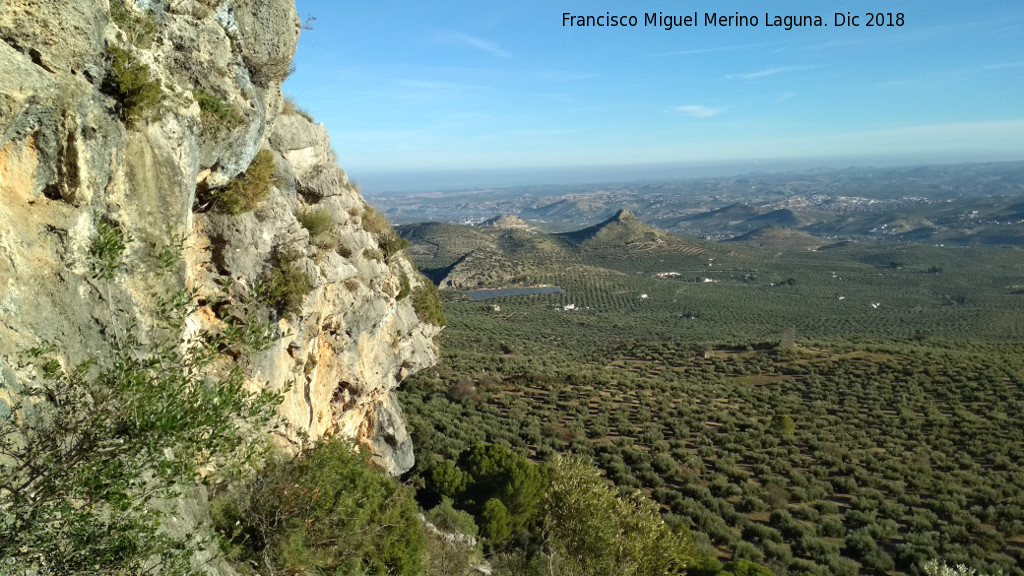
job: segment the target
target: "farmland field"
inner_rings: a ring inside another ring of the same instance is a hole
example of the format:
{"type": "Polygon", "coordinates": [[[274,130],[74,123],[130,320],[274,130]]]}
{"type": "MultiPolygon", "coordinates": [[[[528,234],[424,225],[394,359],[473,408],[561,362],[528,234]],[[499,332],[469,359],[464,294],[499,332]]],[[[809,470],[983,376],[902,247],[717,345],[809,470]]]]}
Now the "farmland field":
{"type": "MultiPolygon", "coordinates": [[[[1019,248],[981,248],[850,242],[809,250],[773,251],[752,246],[660,237],[634,241],[614,242],[544,239],[545,251],[489,252],[489,263],[508,255],[517,262],[516,282],[561,286],[566,292],[471,301],[459,290],[442,290],[449,323],[443,334],[441,364],[412,378],[399,393],[412,428],[420,475],[477,442],[500,442],[539,460],[566,449],[590,456],[621,489],[641,489],[660,502],[667,517],[690,527],[710,553],[765,563],[779,574],[916,573],[921,562],[931,558],[1019,575],[1024,549],[1024,355],[1024,254],[1019,248]]],[[[474,259],[421,260],[420,267],[458,277],[459,267],[474,259]]]]}

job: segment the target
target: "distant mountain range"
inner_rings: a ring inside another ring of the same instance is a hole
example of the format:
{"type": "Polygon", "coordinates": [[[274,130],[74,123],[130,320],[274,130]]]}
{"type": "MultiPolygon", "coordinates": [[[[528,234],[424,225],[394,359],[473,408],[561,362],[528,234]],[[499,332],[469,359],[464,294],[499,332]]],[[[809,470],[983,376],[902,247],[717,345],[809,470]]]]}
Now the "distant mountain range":
{"type": "Polygon", "coordinates": [[[463,289],[515,285],[546,271],[575,269],[593,274],[595,266],[601,267],[603,258],[609,254],[631,255],[661,252],[691,256],[719,251],[729,252],[714,243],[677,236],[647,225],[627,210],[620,210],[607,220],[574,232],[548,233],[519,227],[481,226],[435,223],[401,225],[396,228],[399,234],[410,241],[409,253],[416,262],[440,287],[463,289]]]}
{"type": "Polygon", "coordinates": [[[541,186],[414,195],[400,195],[374,198],[398,224],[430,220],[466,223],[502,228],[536,229],[580,235],[591,234],[588,223],[619,218],[622,209],[661,231],[709,239],[763,242],[766,237],[779,238],[779,230],[746,236],[767,226],[803,232],[827,242],[872,239],[969,245],[1024,245],[1024,162],[899,168],[853,168],[837,171],[807,171],[682,181],[573,186],[541,186]]]}

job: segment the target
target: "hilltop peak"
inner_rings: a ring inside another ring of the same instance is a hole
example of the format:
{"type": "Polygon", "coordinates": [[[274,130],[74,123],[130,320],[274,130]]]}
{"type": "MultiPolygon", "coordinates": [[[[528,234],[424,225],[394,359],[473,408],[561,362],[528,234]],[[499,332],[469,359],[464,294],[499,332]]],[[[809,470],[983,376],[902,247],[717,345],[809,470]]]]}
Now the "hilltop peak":
{"type": "Polygon", "coordinates": [[[563,236],[577,242],[591,242],[595,241],[612,244],[623,244],[654,241],[663,236],[665,233],[645,224],[627,209],[620,209],[611,217],[600,223],[576,232],[567,233],[563,236]]]}
{"type": "Polygon", "coordinates": [[[608,221],[609,223],[616,222],[622,223],[623,222],[632,222],[639,221],[634,214],[627,209],[619,209],[608,221]]]}
{"type": "Polygon", "coordinates": [[[481,223],[481,226],[504,228],[528,229],[532,227],[524,220],[516,216],[505,214],[487,220],[481,223]]]}

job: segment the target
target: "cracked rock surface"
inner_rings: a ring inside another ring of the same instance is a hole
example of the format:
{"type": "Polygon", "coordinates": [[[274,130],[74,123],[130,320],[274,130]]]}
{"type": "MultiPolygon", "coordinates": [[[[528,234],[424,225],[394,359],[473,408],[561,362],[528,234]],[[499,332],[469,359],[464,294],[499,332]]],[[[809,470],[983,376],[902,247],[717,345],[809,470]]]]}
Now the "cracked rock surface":
{"type": "MultiPolygon", "coordinates": [[[[20,350],[48,341],[72,363],[108,355],[107,335],[134,317],[143,335],[154,324],[155,294],[188,286],[205,302],[242,299],[287,258],[290,268],[305,273],[310,285],[293,312],[269,317],[283,336],[268,349],[243,359],[250,386],[287,390],[280,412],[289,427],[282,441],[291,445],[333,433],[358,439],[388,473],[398,474],[412,467],[412,446],[393,392],[406,375],[436,362],[436,326],[419,321],[407,293],[423,281],[402,253],[381,258],[378,237],[364,228],[365,202],[337,163],[325,128],[296,113],[282,113],[281,83],[291,62],[301,26],[292,0],[124,0],[125,15],[115,18],[110,11],[119,0],[4,0],[0,5],[0,243],[0,374],[6,382],[18,378],[10,366],[20,350]],[[157,110],[143,122],[125,122],[122,104],[111,89],[109,46],[120,47],[145,66],[161,91],[157,110]],[[250,212],[234,216],[211,209],[209,198],[243,172],[262,149],[272,152],[277,174],[269,196],[250,212]],[[88,256],[104,217],[132,236],[121,269],[111,281],[95,279],[88,256]],[[183,253],[169,275],[159,273],[153,249],[172,245],[176,236],[185,237],[183,253]],[[234,121],[221,121],[200,107],[198,93],[210,94],[233,112],[234,121]],[[313,212],[330,215],[329,231],[313,236],[298,218],[313,212]]],[[[211,307],[202,307],[189,321],[190,329],[217,328],[222,321],[211,307]]],[[[0,390],[0,417],[7,417],[12,399],[0,390]]]]}

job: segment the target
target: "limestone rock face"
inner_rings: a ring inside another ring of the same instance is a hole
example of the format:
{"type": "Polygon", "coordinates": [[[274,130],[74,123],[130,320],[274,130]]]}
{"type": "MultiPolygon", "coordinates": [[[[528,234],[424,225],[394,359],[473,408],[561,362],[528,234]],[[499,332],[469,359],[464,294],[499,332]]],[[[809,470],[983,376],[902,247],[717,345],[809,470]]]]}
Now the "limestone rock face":
{"type": "Polygon", "coordinates": [[[279,321],[286,335],[269,350],[253,358],[252,378],[277,383],[292,382],[281,411],[292,427],[314,438],[333,433],[357,438],[370,447],[378,463],[394,475],[413,466],[411,444],[392,392],[405,376],[436,361],[436,348],[432,340],[440,328],[421,322],[406,295],[401,295],[403,282],[413,289],[422,281],[405,257],[381,257],[377,237],[363,228],[364,201],[336,163],[324,130],[299,115],[283,116],[271,132],[270,141],[278,158],[279,185],[254,213],[232,216],[213,212],[196,216],[197,228],[204,230],[211,248],[207,259],[198,254],[197,284],[214,293],[218,288],[213,280],[229,275],[244,283],[258,281],[269,262],[286,250],[294,267],[304,270],[313,288],[305,297],[298,315],[279,321]],[[327,247],[298,222],[297,215],[318,213],[329,215],[332,226],[327,247]],[[333,174],[331,185],[306,194],[302,183],[313,174],[333,174]]]}
{"type": "MultiPolygon", "coordinates": [[[[370,447],[382,467],[396,475],[412,466],[411,445],[392,391],[405,376],[436,361],[436,327],[419,321],[408,295],[422,280],[402,254],[381,255],[379,230],[364,230],[365,203],[336,162],[325,128],[298,114],[282,114],[281,80],[287,75],[301,26],[292,0],[5,0],[0,3],[0,241],[0,375],[9,385],[18,352],[42,342],[52,343],[72,363],[109,354],[108,336],[135,321],[143,340],[154,323],[155,293],[188,286],[205,302],[243,302],[284,263],[308,277],[308,288],[287,315],[271,311],[269,319],[283,335],[266,351],[240,358],[252,386],[288,390],[280,412],[290,426],[283,440],[290,446],[328,434],[344,434],[370,447]],[[272,151],[277,174],[269,196],[252,211],[237,215],[218,212],[211,198],[247,168],[261,149],[272,151]],[[127,120],[124,98],[112,85],[110,45],[125,50],[159,87],[159,103],[145,120],[127,120]],[[112,222],[131,236],[121,267],[110,281],[95,277],[90,257],[102,222],[112,222]],[[177,237],[185,238],[180,259],[164,274],[155,252],[173,246],[177,237]],[[312,236],[298,217],[314,213],[330,219],[328,229],[312,236]],[[210,96],[230,113],[220,117],[210,111],[210,96]]],[[[220,329],[222,321],[210,305],[202,307],[189,322],[191,329],[220,329]]],[[[12,398],[0,398],[0,417],[7,417],[12,398]]]]}

